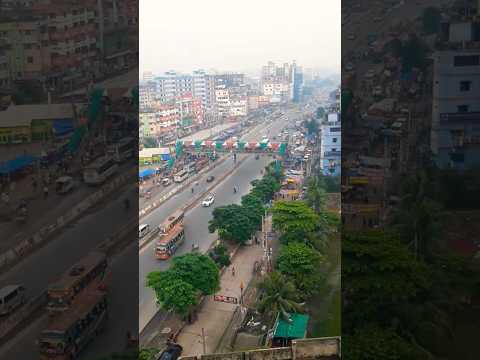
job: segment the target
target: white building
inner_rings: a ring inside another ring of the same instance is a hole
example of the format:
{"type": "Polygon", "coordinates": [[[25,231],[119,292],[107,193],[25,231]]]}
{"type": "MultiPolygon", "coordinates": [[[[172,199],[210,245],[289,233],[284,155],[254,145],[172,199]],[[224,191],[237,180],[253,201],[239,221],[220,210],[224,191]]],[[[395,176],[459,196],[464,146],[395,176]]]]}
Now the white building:
{"type": "Polygon", "coordinates": [[[228,116],[230,113],[230,100],[228,88],[224,85],[217,85],[215,95],[216,93],[216,105],[217,113],[221,116],[228,116]]]}
{"type": "Polygon", "coordinates": [[[327,117],[327,122],[321,125],[321,132],[320,161],[322,173],[325,175],[340,175],[341,167],[341,130],[340,113],[330,113],[327,117]]]}
{"type": "Polygon", "coordinates": [[[454,45],[458,45],[458,50],[439,50],[434,55],[434,68],[431,139],[431,149],[437,164],[440,168],[453,168],[461,170],[480,165],[480,125],[478,124],[480,116],[480,58],[480,39],[475,39],[472,31],[472,24],[468,22],[450,24],[448,44],[450,48],[454,45]]]}

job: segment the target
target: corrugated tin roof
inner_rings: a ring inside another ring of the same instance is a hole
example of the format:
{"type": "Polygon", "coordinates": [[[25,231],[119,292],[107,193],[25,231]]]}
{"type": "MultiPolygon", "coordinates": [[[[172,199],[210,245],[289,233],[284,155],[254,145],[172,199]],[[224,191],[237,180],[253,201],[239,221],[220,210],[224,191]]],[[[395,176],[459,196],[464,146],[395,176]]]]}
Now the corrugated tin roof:
{"type": "Polygon", "coordinates": [[[13,127],[30,126],[32,120],[43,120],[66,119],[64,118],[72,119],[74,116],[73,106],[70,104],[34,104],[32,105],[11,105],[4,111],[0,112],[0,127],[13,127]]]}

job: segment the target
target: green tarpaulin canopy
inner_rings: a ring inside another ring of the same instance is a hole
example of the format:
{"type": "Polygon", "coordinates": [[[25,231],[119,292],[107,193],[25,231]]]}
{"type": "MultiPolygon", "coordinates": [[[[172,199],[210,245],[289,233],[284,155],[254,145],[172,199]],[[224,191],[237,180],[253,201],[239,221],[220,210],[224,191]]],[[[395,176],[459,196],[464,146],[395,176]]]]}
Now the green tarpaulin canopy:
{"type": "Polygon", "coordinates": [[[81,126],[76,129],[72,135],[68,144],[68,150],[73,153],[77,150],[86,131],[86,130],[85,126],[81,126]]]}
{"type": "Polygon", "coordinates": [[[300,339],[305,337],[308,323],[309,319],[309,315],[293,313],[289,315],[291,322],[288,322],[279,317],[276,322],[275,327],[274,338],[296,339],[300,339]]]}
{"type": "Polygon", "coordinates": [[[176,147],[175,152],[176,150],[176,156],[179,157],[183,154],[183,143],[181,141],[177,141],[176,143],[176,147]]]}
{"type": "Polygon", "coordinates": [[[88,121],[90,122],[94,122],[96,121],[102,104],[103,90],[104,89],[98,88],[94,88],[90,94],[90,98],[89,99],[90,101],[88,109],[88,121]]]}

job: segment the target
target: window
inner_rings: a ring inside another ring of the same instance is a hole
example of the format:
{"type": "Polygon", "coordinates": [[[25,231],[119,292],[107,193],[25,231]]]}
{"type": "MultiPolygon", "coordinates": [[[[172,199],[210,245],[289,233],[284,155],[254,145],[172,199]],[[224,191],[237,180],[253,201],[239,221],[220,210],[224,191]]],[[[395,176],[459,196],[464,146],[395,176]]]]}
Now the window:
{"type": "Polygon", "coordinates": [[[454,66],[458,67],[463,66],[478,66],[480,63],[480,56],[478,55],[467,55],[463,56],[455,56],[454,59],[454,66]]]}
{"type": "Polygon", "coordinates": [[[457,107],[457,111],[460,113],[464,113],[469,111],[469,105],[458,105],[457,107]]]}
{"type": "Polygon", "coordinates": [[[27,59],[27,63],[32,64],[33,64],[34,60],[32,56],[28,56],[27,59]]]}
{"type": "Polygon", "coordinates": [[[337,138],[333,138],[332,141],[334,143],[338,142],[337,141],[337,138]]]}
{"type": "Polygon", "coordinates": [[[470,91],[471,89],[471,81],[460,81],[460,91],[463,92],[470,91]]]}

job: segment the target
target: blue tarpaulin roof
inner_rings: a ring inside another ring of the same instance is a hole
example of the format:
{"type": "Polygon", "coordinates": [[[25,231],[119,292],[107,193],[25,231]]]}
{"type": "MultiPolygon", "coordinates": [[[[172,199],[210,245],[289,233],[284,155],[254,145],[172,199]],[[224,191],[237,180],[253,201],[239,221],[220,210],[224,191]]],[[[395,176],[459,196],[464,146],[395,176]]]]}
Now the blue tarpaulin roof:
{"type": "Polygon", "coordinates": [[[153,169],[145,169],[140,171],[139,172],[139,178],[143,178],[155,174],[155,170],[153,169]]]}
{"type": "Polygon", "coordinates": [[[53,128],[56,136],[61,136],[65,135],[74,131],[73,123],[71,120],[63,119],[61,120],[55,120],[53,123],[53,128]]]}
{"type": "Polygon", "coordinates": [[[30,155],[23,155],[14,159],[4,162],[0,164],[0,174],[7,174],[12,173],[23,168],[32,164],[36,159],[36,158],[30,155]]]}

